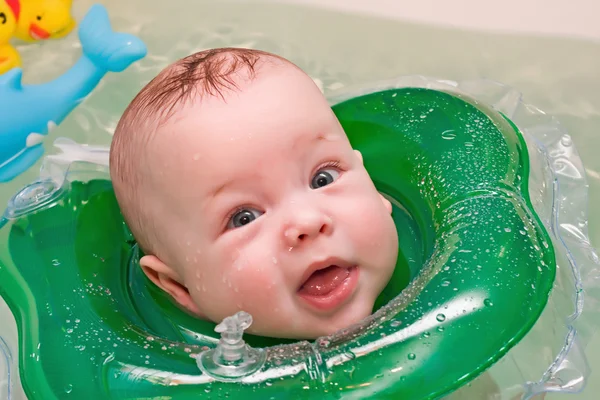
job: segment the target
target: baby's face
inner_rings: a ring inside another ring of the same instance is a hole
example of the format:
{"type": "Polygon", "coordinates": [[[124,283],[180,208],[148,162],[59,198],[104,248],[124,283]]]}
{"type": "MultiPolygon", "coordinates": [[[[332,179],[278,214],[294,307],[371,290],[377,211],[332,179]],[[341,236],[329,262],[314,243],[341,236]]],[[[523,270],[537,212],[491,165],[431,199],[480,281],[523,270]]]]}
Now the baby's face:
{"type": "Polygon", "coordinates": [[[240,310],[250,313],[254,320],[249,332],[267,336],[295,338],[311,338],[328,334],[357,322],[371,313],[376,298],[388,282],[396,263],[398,242],[389,202],[378,193],[362,163],[361,155],[352,149],[346,135],[321,93],[308,76],[290,66],[278,66],[260,74],[238,92],[227,93],[225,103],[219,98],[202,99],[202,103],[183,108],[161,128],[151,180],[160,192],[166,217],[162,227],[164,242],[177,265],[172,265],[181,284],[189,293],[189,309],[216,323],[240,310]]]}

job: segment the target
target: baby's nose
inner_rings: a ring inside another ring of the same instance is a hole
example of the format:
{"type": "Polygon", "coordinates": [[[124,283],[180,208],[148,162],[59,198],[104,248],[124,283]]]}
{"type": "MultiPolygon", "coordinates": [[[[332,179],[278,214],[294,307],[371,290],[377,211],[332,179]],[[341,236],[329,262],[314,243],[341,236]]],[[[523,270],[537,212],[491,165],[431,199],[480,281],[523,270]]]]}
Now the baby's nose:
{"type": "Polygon", "coordinates": [[[297,246],[303,242],[313,239],[321,235],[326,235],[331,233],[333,227],[331,218],[325,214],[317,212],[313,212],[296,215],[294,221],[288,224],[283,231],[284,241],[288,246],[293,247],[297,246]]]}

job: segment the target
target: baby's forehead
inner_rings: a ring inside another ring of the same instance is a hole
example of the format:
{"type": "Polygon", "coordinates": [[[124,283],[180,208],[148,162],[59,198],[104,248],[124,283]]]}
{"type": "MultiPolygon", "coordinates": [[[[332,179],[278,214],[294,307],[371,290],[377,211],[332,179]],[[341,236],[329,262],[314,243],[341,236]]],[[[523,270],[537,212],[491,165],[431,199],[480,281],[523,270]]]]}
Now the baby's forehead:
{"type": "Polygon", "coordinates": [[[219,176],[254,175],[253,171],[264,170],[269,171],[281,165],[311,159],[310,154],[320,157],[340,146],[349,147],[349,143],[342,130],[336,129],[328,123],[323,124],[316,129],[296,124],[287,131],[283,133],[276,121],[267,121],[262,130],[259,122],[253,128],[242,124],[233,123],[226,126],[218,126],[202,123],[190,125],[190,121],[181,121],[188,125],[186,129],[177,129],[172,136],[177,139],[156,144],[155,151],[161,152],[153,166],[161,175],[160,179],[165,179],[169,176],[176,177],[197,177],[190,184],[202,186],[202,182],[211,182],[219,176]]]}
{"type": "Polygon", "coordinates": [[[256,153],[257,161],[303,146],[305,141],[316,135],[331,135],[331,131],[338,131],[337,121],[328,103],[311,78],[292,64],[282,64],[265,65],[251,80],[236,82],[236,90],[229,90],[224,97],[203,95],[178,104],[168,120],[158,128],[153,151],[167,163],[178,163],[183,170],[198,167],[210,168],[226,160],[231,162],[249,152],[256,153]]]}
{"type": "Polygon", "coordinates": [[[201,106],[196,106],[173,120],[162,128],[167,132],[158,136],[163,140],[157,140],[154,147],[158,151],[173,159],[201,161],[196,164],[204,164],[223,159],[234,163],[237,157],[246,156],[250,152],[255,153],[257,158],[298,151],[304,148],[321,143],[346,143],[347,139],[335,119],[324,113],[322,117],[309,112],[311,119],[301,113],[297,115],[282,115],[286,112],[276,112],[266,118],[252,114],[251,110],[227,110],[217,113],[208,112],[201,106]]]}
{"type": "Polygon", "coordinates": [[[280,135],[290,133],[290,128],[303,127],[307,130],[316,129],[324,123],[333,123],[335,118],[329,104],[311,78],[292,65],[263,71],[253,79],[240,83],[236,90],[230,90],[223,96],[197,96],[174,107],[172,116],[159,129],[159,136],[184,136],[194,138],[199,135],[218,141],[226,140],[233,142],[240,135],[247,133],[280,135]]]}

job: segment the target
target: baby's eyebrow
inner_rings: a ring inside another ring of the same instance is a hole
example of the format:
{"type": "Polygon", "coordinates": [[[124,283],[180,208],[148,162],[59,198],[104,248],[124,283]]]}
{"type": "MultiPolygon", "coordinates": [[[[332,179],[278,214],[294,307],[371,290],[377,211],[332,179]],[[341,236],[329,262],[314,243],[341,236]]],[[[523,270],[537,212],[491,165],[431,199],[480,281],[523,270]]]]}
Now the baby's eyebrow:
{"type": "MultiPolygon", "coordinates": [[[[311,139],[307,142],[311,144],[315,142],[326,141],[326,138],[324,134],[320,133],[316,136],[311,139]]],[[[292,148],[296,148],[300,143],[301,142],[306,140],[306,136],[304,135],[300,135],[299,137],[295,139],[292,145],[292,148]]]]}
{"type": "Polygon", "coordinates": [[[226,180],[223,184],[216,186],[211,190],[209,192],[209,196],[215,197],[224,192],[228,187],[233,186],[236,180],[235,178],[231,178],[233,179],[226,180]]]}
{"type": "Polygon", "coordinates": [[[333,142],[338,141],[342,138],[338,135],[334,134],[329,134],[319,133],[313,140],[313,142],[333,142]]]}

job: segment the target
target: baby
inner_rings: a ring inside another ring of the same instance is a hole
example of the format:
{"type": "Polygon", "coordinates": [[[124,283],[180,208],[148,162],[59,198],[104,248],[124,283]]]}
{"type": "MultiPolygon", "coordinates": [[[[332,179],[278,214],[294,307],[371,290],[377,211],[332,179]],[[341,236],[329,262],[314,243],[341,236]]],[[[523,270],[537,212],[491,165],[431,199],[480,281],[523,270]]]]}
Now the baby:
{"type": "Polygon", "coordinates": [[[117,127],[111,147],[110,170],[115,192],[125,220],[145,254],[139,262],[148,278],[193,315],[216,322],[243,309],[252,315],[254,322],[248,331],[259,335],[286,338],[307,339],[333,333],[371,315],[375,300],[391,278],[398,255],[398,237],[391,215],[391,203],[378,192],[363,165],[360,152],[353,150],[338,120],[313,80],[295,65],[279,56],[256,50],[225,48],[198,52],[170,65],[140,91],[125,111],[117,127]]]}

